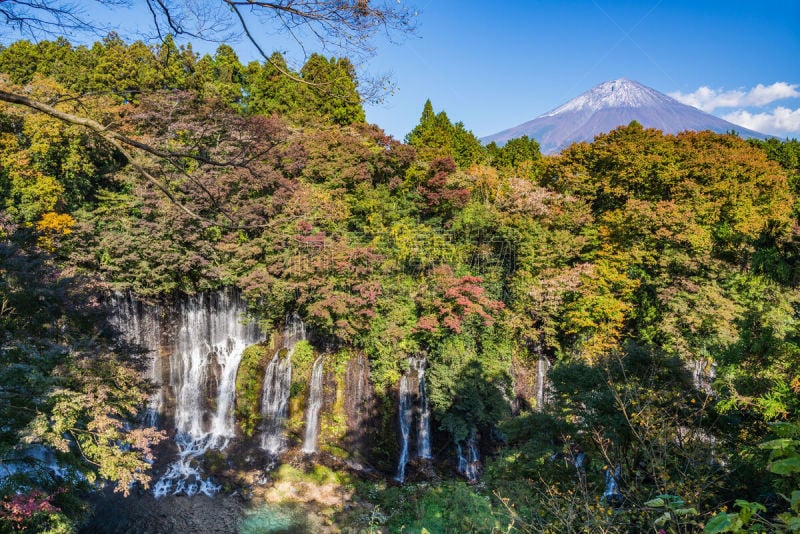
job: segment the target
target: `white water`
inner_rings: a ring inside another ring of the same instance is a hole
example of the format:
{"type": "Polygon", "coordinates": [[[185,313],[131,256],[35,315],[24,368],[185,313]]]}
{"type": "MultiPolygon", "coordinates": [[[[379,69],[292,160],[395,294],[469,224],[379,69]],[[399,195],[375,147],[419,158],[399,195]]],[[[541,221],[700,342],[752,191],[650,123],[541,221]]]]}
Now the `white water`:
{"type": "Polygon", "coordinates": [[[322,404],[323,376],[323,358],[319,356],[314,363],[312,371],[306,417],[306,424],[304,440],[302,451],[308,454],[316,452],[318,439],[319,421],[319,415],[322,404]]]}
{"type": "Polygon", "coordinates": [[[285,422],[288,416],[289,401],[292,377],[292,357],[296,343],[307,338],[304,323],[297,314],[287,315],[284,337],[283,347],[276,352],[266,370],[262,394],[261,414],[262,420],[261,448],[266,451],[272,457],[279,455],[286,447],[285,422]]]}
{"type": "Polygon", "coordinates": [[[292,351],[287,352],[284,349],[277,351],[267,367],[262,394],[262,404],[261,413],[263,422],[262,427],[261,447],[274,457],[283,451],[286,445],[286,438],[284,432],[284,426],[288,413],[288,406],[290,393],[292,370],[291,363],[292,351]],[[282,352],[285,356],[281,357],[282,352]]]}
{"type": "Polygon", "coordinates": [[[536,409],[540,411],[542,410],[546,401],[547,372],[549,371],[550,366],[550,362],[544,355],[540,355],[538,360],[537,369],[537,378],[535,395],[536,403],[536,409]]]}
{"type": "Polygon", "coordinates": [[[466,449],[466,456],[464,453],[461,443],[456,442],[457,456],[458,460],[457,471],[465,476],[469,482],[473,482],[477,480],[480,474],[480,456],[477,442],[474,432],[469,435],[468,439],[463,442],[466,449]]]}
{"type": "Polygon", "coordinates": [[[185,434],[177,434],[175,440],[179,449],[178,458],[170,464],[165,472],[153,486],[153,494],[157,499],[171,494],[176,495],[184,494],[190,496],[202,493],[208,496],[213,496],[222,488],[209,479],[204,477],[201,471],[196,464],[196,460],[209,450],[215,448],[213,440],[209,435],[203,439],[194,439],[185,434]]]}
{"type": "Polygon", "coordinates": [[[399,426],[401,437],[401,450],[395,479],[399,482],[403,483],[405,476],[405,471],[406,465],[409,459],[409,444],[410,430],[413,420],[413,407],[411,394],[408,389],[408,379],[406,375],[403,375],[400,380],[399,388],[398,409],[399,426]]]}
{"type": "Polygon", "coordinates": [[[238,294],[230,289],[217,292],[186,297],[180,304],[178,311],[178,329],[175,349],[170,359],[170,383],[175,395],[174,417],[176,432],[175,440],[179,450],[178,458],[155,484],[153,491],[156,497],[172,494],[193,495],[197,493],[212,495],[219,490],[218,486],[203,478],[195,460],[211,449],[224,449],[235,434],[233,410],[235,395],[235,378],[243,351],[248,346],[259,342],[262,338],[255,324],[244,324],[242,319],[247,307],[238,294]]]}
{"type": "Polygon", "coordinates": [[[400,455],[395,479],[402,483],[405,477],[405,469],[408,462],[412,457],[410,446],[411,431],[416,415],[416,457],[428,460],[432,458],[430,438],[430,406],[426,391],[425,370],[427,363],[426,358],[408,358],[409,371],[402,376],[399,384],[398,407],[398,414],[401,443],[400,455]],[[412,371],[416,376],[416,389],[410,382],[412,371]]]}
{"type": "Polygon", "coordinates": [[[111,296],[111,304],[112,312],[109,318],[110,323],[118,329],[124,341],[141,349],[149,361],[145,377],[160,388],[150,396],[144,419],[145,426],[156,426],[163,407],[163,394],[161,387],[163,382],[159,354],[162,334],[161,323],[162,310],[160,306],[147,304],[136,300],[131,292],[124,293],[116,292],[111,296]]]}
{"type": "Polygon", "coordinates": [[[15,476],[25,475],[34,479],[41,479],[45,476],[52,480],[62,480],[75,479],[85,480],[84,476],[77,470],[59,462],[54,451],[48,447],[40,444],[33,444],[26,446],[21,446],[7,451],[0,459],[0,485],[4,485],[8,478],[15,476]]]}
{"type": "Polygon", "coordinates": [[[425,368],[427,363],[425,358],[412,359],[412,364],[416,370],[418,379],[419,401],[419,412],[417,442],[417,453],[420,458],[425,459],[432,459],[430,437],[430,406],[426,391],[425,372],[425,368]]]}
{"type": "Polygon", "coordinates": [[[622,497],[619,491],[619,482],[621,475],[621,470],[620,466],[617,466],[612,473],[611,468],[607,468],[605,472],[606,476],[606,484],[602,498],[606,500],[608,504],[612,504],[614,501],[618,501],[622,497]]]}

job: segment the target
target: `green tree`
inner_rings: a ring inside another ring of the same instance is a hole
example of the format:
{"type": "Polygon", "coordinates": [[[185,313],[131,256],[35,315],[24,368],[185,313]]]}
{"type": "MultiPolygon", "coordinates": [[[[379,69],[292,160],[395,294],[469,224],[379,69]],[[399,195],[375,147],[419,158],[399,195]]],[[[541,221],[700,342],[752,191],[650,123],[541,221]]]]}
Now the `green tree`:
{"type": "Polygon", "coordinates": [[[307,83],[313,98],[312,108],[316,114],[327,118],[335,124],[343,125],[364,122],[365,116],[361,103],[361,99],[358,93],[354,67],[348,59],[325,58],[318,54],[313,54],[306,62],[301,71],[303,81],[307,83]]]}
{"type": "Polygon", "coordinates": [[[468,130],[464,126],[462,122],[452,123],[444,110],[435,115],[431,102],[427,99],[418,125],[406,136],[405,141],[416,148],[419,158],[424,161],[429,161],[440,158],[450,157],[454,159],[460,168],[464,169],[483,160],[485,156],[485,150],[478,139],[468,130]]]}
{"type": "Polygon", "coordinates": [[[247,66],[247,82],[245,104],[248,113],[267,115],[276,113],[289,117],[293,117],[309,106],[310,94],[310,88],[292,78],[300,76],[290,71],[283,56],[276,51],[270,57],[268,62],[260,63],[254,62],[247,66]]]}

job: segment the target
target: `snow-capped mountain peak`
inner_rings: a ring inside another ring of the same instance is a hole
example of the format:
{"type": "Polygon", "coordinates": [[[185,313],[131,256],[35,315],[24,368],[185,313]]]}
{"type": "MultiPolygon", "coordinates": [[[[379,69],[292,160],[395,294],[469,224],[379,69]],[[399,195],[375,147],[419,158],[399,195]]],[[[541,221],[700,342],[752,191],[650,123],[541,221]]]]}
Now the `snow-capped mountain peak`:
{"type": "Polygon", "coordinates": [[[662,105],[672,99],[637,82],[623,78],[602,83],[544,115],[541,117],[548,117],[567,112],[586,111],[595,111],[606,108],[645,107],[662,105]]]}

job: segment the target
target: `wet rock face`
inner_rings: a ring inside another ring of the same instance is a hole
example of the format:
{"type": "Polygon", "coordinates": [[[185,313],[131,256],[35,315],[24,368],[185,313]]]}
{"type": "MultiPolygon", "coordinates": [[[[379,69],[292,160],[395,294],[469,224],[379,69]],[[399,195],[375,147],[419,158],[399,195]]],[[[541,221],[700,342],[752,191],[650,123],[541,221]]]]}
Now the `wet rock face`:
{"type": "MultiPolygon", "coordinates": [[[[290,448],[303,446],[308,454],[318,454],[324,451],[363,467],[378,466],[384,470],[396,462],[395,420],[380,416],[396,412],[396,399],[378,397],[371,382],[369,359],[362,354],[354,354],[346,361],[337,361],[332,352],[315,353],[326,364],[320,369],[322,388],[317,393],[318,411],[309,410],[313,387],[308,387],[297,402],[288,404],[284,398],[289,394],[292,349],[297,342],[311,337],[301,319],[295,315],[287,316],[285,329],[273,336],[271,355],[265,363],[263,388],[258,392],[259,425],[252,438],[245,439],[234,418],[237,372],[244,349],[265,339],[252,323],[241,322],[247,307],[235,288],[190,296],[178,296],[148,303],[140,301],[130,294],[118,294],[111,299],[109,310],[127,343],[141,346],[150,365],[143,369],[158,387],[151,398],[149,423],[167,430],[182,452],[191,451],[186,460],[191,467],[194,456],[201,457],[209,450],[222,450],[229,463],[238,461],[235,450],[238,444],[260,448],[269,452],[275,460],[290,448]],[[318,434],[309,433],[309,413],[319,419],[312,422],[318,434]],[[284,422],[298,419],[298,424],[289,428],[284,422]],[[270,366],[275,367],[273,380],[269,380],[270,366]],[[275,422],[274,429],[266,427],[270,421],[275,422]]],[[[408,372],[409,387],[415,392],[419,389],[419,370],[408,372]]],[[[315,366],[309,365],[308,376],[296,379],[313,383],[315,366]]],[[[419,432],[415,426],[412,432],[415,440],[419,432]]]]}
{"type": "Polygon", "coordinates": [[[370,421],[374,415],[374,394],[369,377],[370,372],[368,360],[364,355],[359,354],[348,361],[344,384],[344,410],[347,423],[346,445],[348,450],[358,453],[363,457],[367,456],[369,448],[368,431],[370,421]]]}
{"type": "Polygon", "coordinates": [[[212,415],[216,410],[216,400],[219,394],[219,389],[222,372],[222,367],[217,359],[216,353],[210,351],[207,361],[205,372],[205,379],[202,408],[203,408],[203,430],[208,433],[211,429],[212,415]]]}
{"type": "Polygon", "coordinates": [[[514,396],[510,403],[513,416],[525,411],[532,409],[541,410],[543,405],[547,402],[547,374],[550,368],[550,362],[544,355],[540,355],[534,365],[528,364],[515,357],[512,359],[510,371],[513,381],[513,392],[514,396]]]}
{"type": "Polygon", "coordinates": [[[220,382],[222,371],[222,367],[217,359],[216,353],[211,352],[207,358],[207,362],[205,388],[206,399],[214,399],[218,396],[220,382]]]}
{"type": "Polygon", "coordinates": [[[516,415],[531,408],[531,401],[534,397],[536,388],[535,379],[535,373],[533,373],[515,356],[512,360],[510,371],[513,381],[513,392],[514,396],[511,402],[511,406],[512,414],[516,415]]]}

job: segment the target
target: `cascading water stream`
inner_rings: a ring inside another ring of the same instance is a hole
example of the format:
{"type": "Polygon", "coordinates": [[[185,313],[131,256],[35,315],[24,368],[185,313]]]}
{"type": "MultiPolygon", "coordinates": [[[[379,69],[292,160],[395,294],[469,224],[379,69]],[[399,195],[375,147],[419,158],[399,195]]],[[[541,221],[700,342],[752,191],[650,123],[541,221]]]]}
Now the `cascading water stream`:
{"type": "Polygon", "coordinates": [[[200,492],[212,496],[220,488],[204,478],[193,461],[211,449],[222,449],[235,434],[233,411],[236,373],[245,347],[260,342],[261,336],[255,324],[244,324],[241,319],[246,310],[245,303],[234,290],[223,290],[217,292],[186,297],[179,305],[179,322],[175,349],[170,360],[170,384],[175,394],[174,416],[176,432],[175,441],[179,449],[178,459],[170,465],[165,473],[156,483],[153,491],[156,497],[184,493],[190,496],[200,492]]]}
{"type": "Polygon", "coordinates": [[[417,441],[417,453],[419,458],[428,460],[432,458],[430,438],[430,406],[426,391],[425,370],[427,363],[425,358],[412,359],[412,364],[416,370],[418,379],[419,401],[419,411],[417,441]]]}
{"type": "Polygon", "coordinates": [[[111,312],[109,322],[118,329],[124,341],[141,349],[149,361],[145,377],[154,384],[158,385],[159,389],[150,396],[143,421],[146,426],[156,426],[163,407],[163,394],[161,387],[163,382],[159,354],[162,336],[161,322],[162,310],[160,306],[143,303],[136,300],[131,292],[115,292],[110,298],[111,312]]]}
{"type": "Polygon", "coordinates": [[[550,362],[544,355],[540,355],[537,364],[537,378],[535,395],[536,403],[536,409],[540,411],[542,410],[546,401],[546,397],[547,373],[550,367],[550,362]]]}
{"type": "Polygon", "coordinates": [[[426,391],[425,370],[427,363],[426,358],[408,358],[409,371],[402,376],[399,384],[398,407],[398,413],[401,442],[400,458],[395,479],[402,483],[405,477],[405,469],[408,462],[412,457],[410,446],[411,431],[413,426],[415,413],[417,418],[416,425],[416,456],[422,459],[428,460],[432,458],[430,438],[430,406],[426,391]],[[413,383],[412,370],[415,375],[416,383],[413,383]]]}
{"type": "Polygon", "coordinates": [[[305,325],[298,315],[295,313],[287,316],[284,336],[283,347],[277,351],[267,367],[262,392],[261,414],[263,419],[261,439],[261,447],[273,458],[280,454],[286,447],[285,424],[288,414],[290,393],[292,377],[292,357],[296,343],[307,339],[305,325]]]}
{"type": "Polygon", "coordinates": [[[316,452],[318,439],[319,421],[319,415],[322,404],[323,380],[323,358],[319,356],[314,363],[313,366],[309,391],[309,396],[306,417],[306,424],[304,440],[302,452],[309,454],[316,452]]]}
{"type": "Polygon", "coordinates": [[[603,495],[603,499],[610,505],[618,504],[622,499],[619,488],[619,482],[621,478],[621,467],[618,465],[613,471],[610,467],[606,469],[605,473],[606,475],[606,484],[603,495]]]}
{"type": "Polygon", "coordinates": [[[477,441],[474,432],[471,432],[468,438],[464,441],[464,449],[459,441],[456,445],[458,462],[457,471],[465,476],[469,482],[473,482],[477,480],[480,474],[480,456],[477,441]],[[466,447],[466,455],[463,454],[466,447]]]}
{"type": "Polygon", "coordinates": [[[401,437],[401,450],[395,479],[400,483],[404,482],[406,465],[409,459],[409,445],[410,431],[413,420],[413,401],[411,393],[408,388],[408,379],[406,375],[403,375],[400,380],[399,389],[399,409],[398,413],[399,419],[399,426],[401,437]]]}
{"type": "Polygon", "coordinates": [[[276,456],[285,448],[286,442],[284,434],[284,423],[288,414],[288,407],[292,373],[291,360],[292,354],[290,350],[287,354],[286,349],[280,349],[274,356],[267,367],[262,394],[262,406],[261,411],[263,428],[261,440],[261,448],[267,451],[272,456],[276,456]]]}

